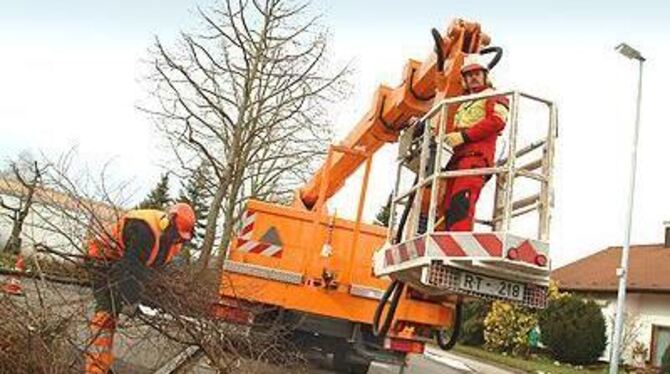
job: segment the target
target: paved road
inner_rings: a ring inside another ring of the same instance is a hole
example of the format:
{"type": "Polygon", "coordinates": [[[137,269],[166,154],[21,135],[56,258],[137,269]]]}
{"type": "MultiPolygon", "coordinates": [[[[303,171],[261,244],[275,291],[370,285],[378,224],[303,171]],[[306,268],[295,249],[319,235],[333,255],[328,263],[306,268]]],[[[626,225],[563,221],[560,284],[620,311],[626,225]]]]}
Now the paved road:
{"type": "MultiPolygon", "coordinates": [[[[381,363],[373,363],[369,369],[368,374],[468,374],[515,374],[515,373],[484,363],[455,354],[443,351],[437,347],[427,347],[426,352],[422,355],[411,355],[408,361],[408,366],[403,370],[398,366],[381,363]]],[[[316,374],[334,374],[335,372],[325,368],[329,363],[314,361],[315,368],[309,372],[316,374]]]]}

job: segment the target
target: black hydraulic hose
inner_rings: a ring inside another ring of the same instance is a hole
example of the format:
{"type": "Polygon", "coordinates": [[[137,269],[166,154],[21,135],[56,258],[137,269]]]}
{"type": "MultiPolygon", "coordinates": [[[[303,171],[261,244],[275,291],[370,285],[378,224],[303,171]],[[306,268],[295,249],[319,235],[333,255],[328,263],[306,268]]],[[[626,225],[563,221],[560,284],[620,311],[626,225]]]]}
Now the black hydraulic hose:
{"type": "MultiPolygon", "coordinates": [[[[408,197],[408,202],[406,205],[400,220],[399,223],[394,242],[397,243],[401,242],[402,238],[402,234],[408,218],[411,207],[413,205],[413,201],[415,196],[415,192],[412,192],[408,197]]],[[[419,177],[418,173],[412,185],[415,186],[418,182],[419,177]]]]}
{"type": "Polygon", "coordinates": [[[500,47],[495,46],[492,46],[484,48],[478,53],[481,55],[492,53],[495,53],[495,55],[491,61],[489,62],[487,66],[489,70],[491,70],[498,64],[502,57],[503,53],[503,49],[500,47]]]}
{"type": "Polygon", "coordinates": [[[387,334],[399,303],[400,297],[404,289],[405,284],[397,280],[394,280],[384,293],[375,311],[373,318],[373,334],[378,337],[383,337],[387,334]],[[389,299],[391,297],[389,308],[384,319],[384,322],[380,325],[381,316],[389,299]]]}
{"type": "Polygon", "coordinates": [[[433,38],[434,42],[434,50],[436,54],[437,58],[437,63],[436,68],[439,72],[443,71],[445,59],[443,47],[444,42],[442,37],[440,33],[437,29],[433,28],[431,30],[431,34],[433,38]]]}
{"type": "MultiPolygon", "coordinates": [[[[404,283],[394,280],[385,291],[380,300],[375,310],[373,318],[373,335],[382,337],[386,335],[389,329],[399,303],[400,297],[404,288],[404,283]],[[388,312],[387,312],[383,323],[380,327],[381,316],[389,299],[391,298],[388,312]]],[[[408,218],[410,209],[414,199],[415,193],[411,193],[408,197],[408,202],[401,217],[395,239],[395,243],[399,243],[402,239],[402,232],[404,231],[404,227],[408,218]]],[[[414,180],[413,187],[418,183],[418,174],[414,180]]]]}
{"type": "MultiPolygon", "coordinates": [[[[405,284],[395,279],[385,291],[380,300],[375,310],[372,327],[374,335],[378,337],[384,337],[389,330],[402,294],[405,284]],[[380,320],[386,305],[389,301],[391,299],[388,311],[383,322],[380,326],[380,320]]],[[[399,222],[397,231],[394,239],[394,243],[401,242],[403,233],[416,193],[417,192],[411,192],[408,197],[408,201],[402,214],[399,222]]],[[[414,138],[421,137],[426,129],[425,123],[421,123],[413,135],[414,138]]],[[[419,179],[419,174],[417,174],[411,187],[417,186],[419,179]]],[[[439,32],[434,29],[433,35],[439,36],[439,32]]]]}
{"type": "Polygon", "coordinates": [[[441,332],[437,331],[437,342],[441,349],[446,351],[452,349],[456,343],[460,334],[460,331],[462,323],[461,319],[462,315],[462,302],[460,298],[459,298],[455,306],[455,310],[454,323],[453,330],[450,336],[448,341],[444,342],[444,337],[441,332]]]}

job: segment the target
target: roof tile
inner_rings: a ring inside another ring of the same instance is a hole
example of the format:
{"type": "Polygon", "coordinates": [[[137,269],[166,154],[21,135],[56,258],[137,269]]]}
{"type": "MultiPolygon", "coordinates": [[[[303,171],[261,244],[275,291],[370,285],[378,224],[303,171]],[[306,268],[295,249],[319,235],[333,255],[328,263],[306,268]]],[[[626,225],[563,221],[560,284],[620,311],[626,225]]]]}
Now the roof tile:
{"type": "MultiPolygon", "coordinates": [[[[616,272],[621,260],[621,247],[610,247],[557,269],[552,272],[552,278],[558,282],[561,289],[572,291],[585,291],[616,292],[618,284],[616,272]]],[[[628,290],[635,292],[670,292],[670,248],[665,247],[661,244],[652,244],[650,245],[637,245],[631,246],[629,260],[628,283],[628,290]]]]}

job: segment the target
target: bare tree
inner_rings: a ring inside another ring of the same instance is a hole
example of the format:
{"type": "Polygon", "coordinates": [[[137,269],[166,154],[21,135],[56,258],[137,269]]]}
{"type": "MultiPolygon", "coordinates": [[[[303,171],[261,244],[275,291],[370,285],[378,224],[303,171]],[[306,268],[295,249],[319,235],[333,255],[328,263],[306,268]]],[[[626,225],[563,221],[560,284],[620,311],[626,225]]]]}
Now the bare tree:
{"type": "MultiPolygon", "coordinates": [[[[624,315],[624,319],[623,334],[621,343],[617,357],[632,358],[632,353],[633,347],[641,332],[643,326],[640,315],[637,313],[632,313],[626,312],[624,315]]],[[[615,315],[608,316],[608,323],[610,327],[610,331],[614,331],[615,321],[615,315]]]]}
{"type": "Polygon", "coordinates": [[[317,16],[309,16],[308,3],[300,4],[287,0],[223,0],[214,8],[197,10],[203,22],[203,30],[197,33],[184,33],[171,49],[157,39],[153,48],[152,73],[148,80],[154,104],[142,107],[154,120],[182,167],[194,168],[204,159],[210,164],[216,179],[204,237],[200,265],[207,267],[216,239],[219,235],[217,270],[222,266],[223,256],[243,204],[248,197],[286,199],[300,182],[304,180],[323,153],[331,137],[331,127],[327,119],[327,104],[341,98],[347,87],[347,68],[334,69],[327,64],[327,36],[317,16]]]}
{"type": "MultiPolygon", "coordinates": [[[[14,299],[0,295],[0,320],[11,322],[0,325],[0,372],[35,373],[80,373],[89,340],[87,328],[91,314],[92,294],[88,289],[91,279],[109,277],[109,267],[85,261],[88,240],[93,236],[112,238],[111,227],[122,215],[128,203],[129,184],[123,181],[112,183],[106,167],[93,177],[90,170],[76,166],[77,150],[72,150],[56,160],[45,160],[42,175],[43,185],[35,192],[35,202],[31,209],[31,224],[48,233],[49,243],[35,243],[39,253],[43,253],[49,257],[33,256],[27,260],[38,276],[27,274],[34,282],[24,282],[25,299],[14,299]]],[[[168,266],[160,269],[150,269],[141,304],[152,308],[131,319],[124,319],[117,330],[116,341],[133,341],[134,351],[117,350],[119,362],[125,365],[139,362],[142,367],[157,370],[189,348],[195,348],[194,359],[204,361],[222,373],[237,372],[268,373],[277,371],[277,366],[304,367],[300,353],[283,339],[290,330],[279,321],[262,322],[251,327],[251,331],[222,321],[213,306],[218,305],[218,289],[227,286],[217,274],[203,274],[190,267],[168,266]],[[143,353],[136,358],[132,351],[143,353]]],[[[262,310],[250,304],[248,312],[262,315],[262,310]]],[[[127,372],[136,372],[130,367],[127,372]]]]}
{"type": "Polygon", "coordinates": [[[13,251],[18,251],[21,246],[21,236],[25,220],[27,218],[34,200],[35,193],[41,182],[41,170],[38,166],[38,163],[28,156],[20,156],[18,160],[10,163],[10,172],[6,172],[4,177],[0,179],[0,194],[12,196],[15,201],[13,204],[6,201],[0,195],[0,207],[4,210],[3,214],[11,220],[11,231],[3,249],[4,252],[13,251]]]}

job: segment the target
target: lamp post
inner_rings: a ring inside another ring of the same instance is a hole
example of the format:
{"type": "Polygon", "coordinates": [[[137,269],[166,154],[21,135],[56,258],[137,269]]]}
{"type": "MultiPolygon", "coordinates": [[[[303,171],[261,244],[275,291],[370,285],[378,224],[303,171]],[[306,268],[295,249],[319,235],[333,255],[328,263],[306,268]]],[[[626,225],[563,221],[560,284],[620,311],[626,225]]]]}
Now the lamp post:
{"type": "Polygon", "coordinates": [[[643,64],[645,59],[640,52],[624,43],[620,43],[615,49],[624,56],[639,62],[639,71],[635,126],[632,151],[631,156],[631,164],[625,233],[620,266],[617,270],[617,275],[619,279],[616,315],[614,331],[614,335],[611,348],[610,359],[610,367],[609,374],[617,374],[619,363],[619,353],[622,337],[623,323],[625,307],[626,287],[630,246],[630,241],[635,184],[637,156],[637,150],[639,130],[642,83],[643,64]]]}

